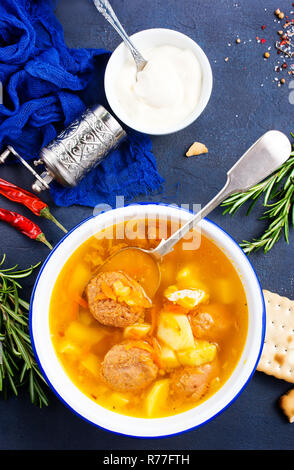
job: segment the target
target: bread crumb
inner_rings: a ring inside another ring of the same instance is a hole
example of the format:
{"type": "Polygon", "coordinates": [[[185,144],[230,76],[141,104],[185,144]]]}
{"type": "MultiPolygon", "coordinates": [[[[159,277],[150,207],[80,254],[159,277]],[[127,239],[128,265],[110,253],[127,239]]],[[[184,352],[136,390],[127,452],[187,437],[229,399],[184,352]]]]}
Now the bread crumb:
{"type": "Polygon", "coordinates": [[[187,157],[200,155],[203,154],[208,153],[208,151],[207,147],[203,144],[199,142],[194,142],[190,147],[186,153],[186,155],[187,157]]]}
{"type": "Polygon", "coordinates": [[[288,418],[290,423],[294,423],[294,389],[292,389],[286,394],[281,397],[280,401],[280,405],[283,411],[288,418]]]}

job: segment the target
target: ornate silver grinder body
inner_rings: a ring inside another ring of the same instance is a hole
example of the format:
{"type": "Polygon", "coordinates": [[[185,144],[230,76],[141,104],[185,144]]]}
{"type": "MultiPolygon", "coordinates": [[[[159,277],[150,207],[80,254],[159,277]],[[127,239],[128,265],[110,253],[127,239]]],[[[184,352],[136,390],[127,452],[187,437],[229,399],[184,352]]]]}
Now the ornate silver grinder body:
{"type": "Polygon", "coordinates": [[[89,171],[101,163],[109,153],[112,150],[118,146],[127,135],[120,125],[105,108],[98,104],[98,106],[88,109],[77,119],[73,122],[52,141],[40,151],[40,159],[34,162],[34,166],[43,165],[47,168],[40,176],[10,145],[0,157],[0,162],[4,162],[9,154],[12,153],[33,173],[37,180],[31,186],[36,193],[48,188],[52,180],[56,180],[62,185],[68,187],[75,187],[89,171]]]}

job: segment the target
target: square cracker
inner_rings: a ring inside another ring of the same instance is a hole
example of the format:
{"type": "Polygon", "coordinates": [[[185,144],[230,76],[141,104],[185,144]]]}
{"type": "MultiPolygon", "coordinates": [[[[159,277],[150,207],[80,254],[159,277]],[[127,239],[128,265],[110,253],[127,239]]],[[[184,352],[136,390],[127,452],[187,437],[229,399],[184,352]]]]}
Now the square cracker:
{"type": "Polygon", "coordinates": [[[266,290],[263,290],[266,308],[266,335],[263,349],[260,361],[258,365],[257,370],[261,371],[292,383],[294,383],[294,301],[288,299],[266,290]]]}

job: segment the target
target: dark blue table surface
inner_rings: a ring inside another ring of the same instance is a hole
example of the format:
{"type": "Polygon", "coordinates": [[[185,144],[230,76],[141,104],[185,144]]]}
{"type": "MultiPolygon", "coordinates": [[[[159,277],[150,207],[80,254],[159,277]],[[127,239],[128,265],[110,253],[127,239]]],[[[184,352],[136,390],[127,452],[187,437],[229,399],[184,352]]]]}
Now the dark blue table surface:
{"type": "MultiPolygon", "coordinates": [[[[284,74],[288,83],[279,89],[275,80],[274,66],[278,57],[273,47],[269,61],[263,60],[263,54],[273,43],[279,26],[274,20],[273,12],[277,7],[290,13],[292,1],[280,0],[278,6],[276,0],[205,0],[112,0],[112,4],[129,33],[149,28],[164,27],[181,31],[196,40],[206,53],[211,63],[214,77],[213,93],[209,104],[199,119],[188,128],[174,135],[152,138],[154,151],[160,172],[166,181],[164,193],[136,199],[181,204],[206,203],[224,183],[226,170],[260,135],[272,128],[281,130],[289,135],[294,128],[294,107],[289,102],[288,74],[284,74]],[[204,142],[209,149],[208,155],[189,159],[184,157],[184,151],[195,140],[204,142]],[[257,44],[256,36],[267,38],[266,45],[257,44]],[[238,35],[242,41],[238,46],[234,41],[238,35]],[[260,25],[268,26],[263,32],[260,25]]],[[[28,396],[21,394],[18,398],[0,402],[0,449],[238,449],[292,449],[294,442],[294,425],[289,425],[278,406],[278,398],[290,388],[289,384],[256,371],[249,385],[233,405],[211,422],[200,428],[172,438],[156,440],[140,440],[118,436],[96,428],[74,415],[49,391],[50,407],[39,410],[30,404],[28,396]]],[[[64,27],[66,41],[70,47],[102,47],[113,49],[121,42],[116,33],[95,10],[90,0],[60,0],[56,14],[64,27]]],[[[282,240],[269,254],[258,253],[250,256],[264,288],[294,298],[293,256],[294,237],[292,231],[289,246],[282,240]]],[[[9,264],[19,263],[22,267],[46,258],[47,248],[34,243],[1,224],[1,250],[8,255],[9,264]]],[[[238,240],[259,235],[264,223],[256,221],[260,212],[258,208],[248,219],[243,211],[233,219],[221,216],[221,209],[216,209],[210,217],[238,240]]],[[[92,209],[77,206],[69,208],[53,208],[54,213],[69,229],[93,213],[92,209]]],[[[1,169],[1,176],[29,188],[32,177],[20,166],[1,169]]],[[[50,241],[56,243],[62,234],[52,223],[42,220],[42,226],[50,241]]],[[[26,284],[24,296],[29,297],[33,279],[26,284]]],[[[3,201],[3,207],[16,208],[13,204],[3,201]]]]}

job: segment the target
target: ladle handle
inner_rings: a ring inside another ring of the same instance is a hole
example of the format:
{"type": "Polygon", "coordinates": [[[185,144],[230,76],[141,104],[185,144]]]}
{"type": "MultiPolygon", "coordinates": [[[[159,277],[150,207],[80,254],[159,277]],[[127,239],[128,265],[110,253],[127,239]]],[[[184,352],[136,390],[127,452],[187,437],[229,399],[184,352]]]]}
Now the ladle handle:
{"type": "Polygon", "coordinates": [[[138,71],[140,71],[146,66],[146,61],[134,45],[130,39],[122,25],[118,19],[111,6],[108,0],[93,0],[95,5],[97,9],[104,17],[113,27],[121,37],[132,54],[136,64],[138,71]]]}
{"type": "Polygon", "coordinates": [[[207,204],[195,215],[179,229],[174,233],[166,240],[162,240],[158,246],[153,250],[152,249],[152,254],[155,258],[160,259],[165,255],[172,251],[174,245],[188,232],[192,229],[195,228],[198,223],[218,206],[222,202],[230,195],[234,193],[236,190],[231,184],[231,180],[228,175],[227,181],[225,185],[215,197],[207,204]]]}

